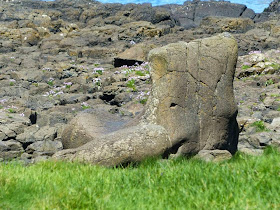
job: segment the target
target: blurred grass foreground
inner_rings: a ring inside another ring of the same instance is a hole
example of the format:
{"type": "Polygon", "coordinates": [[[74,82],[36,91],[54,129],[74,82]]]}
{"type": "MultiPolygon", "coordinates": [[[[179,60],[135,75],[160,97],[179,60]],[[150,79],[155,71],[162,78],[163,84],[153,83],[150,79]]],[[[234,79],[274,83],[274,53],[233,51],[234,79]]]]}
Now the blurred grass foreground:
{"type": "Polygon", "coordinates": [[[248,156],[238,152],[232,160],[219,163],[209,163],[194,159],[185,159],[181,158],[169,160],[149,159],[137,165],[125,167],[109,168],[78,163],[48,161],[28,166],[23,165],[17,162],[0,163],[0,209],[280,209],[280,199],[279,195],[280,189],[280,154],[276,149],[267,148],[262,156],[248,156]]]}

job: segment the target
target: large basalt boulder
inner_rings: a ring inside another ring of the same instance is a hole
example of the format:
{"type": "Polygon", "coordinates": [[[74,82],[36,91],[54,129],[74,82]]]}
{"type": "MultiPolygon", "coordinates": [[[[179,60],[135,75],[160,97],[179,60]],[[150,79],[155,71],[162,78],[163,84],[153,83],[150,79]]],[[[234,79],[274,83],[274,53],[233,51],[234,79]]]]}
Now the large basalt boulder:
{"type": "Polygon", "coordinates": [[[150,64],[153,84],[151,96],[148,100],[146,109],[140,120],[125,123],[118,118],[98,111],[94,113],[81,115],[75,118],[64,130],[63,139],[64,148],[73,148],[58,152],[53,157],[57,159],[63,159],[81,161],[109,166],[113,166],[129,162],[140,161],[147,157],[171,154],[182,155],[195,154],[202,150],[227,150],[231,153],[236,152],[238,137],[238,126],[236,121],[237,107],[234,100],[233,87],[233,78],[237,57],[237,43],[230,34],[225,33],[215,37],[197,40],[189,43],[181,42],[152,50],[149,55],[150,64]],[[84,143],[84,146],[76,147],[84,143]]]}
{"type": "Polygon", "coordinates": [[[224,33],[218,36],[193,41],[189,43],[181,42],[152,50],[149,55],[149,62],[151,66],[151,75],[153,83],[151,95],[148,100],[146,110],[143,121],[163,126],[168,131],[172,144],[178,150],[178,154],[188,154],[196,153],[201,150],[225,149],[233,153],[237,150],[238,134],[238,125],[236,120],[237,108],[234,98],[233,87],[233,80],[237,58],[237,44],[234,38],[228,33],[224,33]]]}

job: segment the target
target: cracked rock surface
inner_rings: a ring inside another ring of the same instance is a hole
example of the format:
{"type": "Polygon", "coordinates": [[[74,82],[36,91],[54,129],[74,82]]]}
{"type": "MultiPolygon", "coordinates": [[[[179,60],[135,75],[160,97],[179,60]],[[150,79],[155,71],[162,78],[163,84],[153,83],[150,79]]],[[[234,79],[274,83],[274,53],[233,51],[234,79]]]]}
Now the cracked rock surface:
{"type": "Polygon", "coordinates": [[[147,109],[144,115],[144,121],[150,122],[161,125],[167,130],[170,136],[173,146],[178,148],[178,154],[194,154],[203,149],[207,150],[212,149],[221,149],[228,150],[232,153],[236,152],[238,139],[238,126],[236,121],[237,109],[233,92],[233,78],[235,71],[235,66],[237,59],[237,44],[233,37],[226,33],[217,36],[187,43],[181,42],[153,50],[149,53],[149,60],[151,67],[151,74],[153,82],[151,96],[147,103],[147,109]]]}

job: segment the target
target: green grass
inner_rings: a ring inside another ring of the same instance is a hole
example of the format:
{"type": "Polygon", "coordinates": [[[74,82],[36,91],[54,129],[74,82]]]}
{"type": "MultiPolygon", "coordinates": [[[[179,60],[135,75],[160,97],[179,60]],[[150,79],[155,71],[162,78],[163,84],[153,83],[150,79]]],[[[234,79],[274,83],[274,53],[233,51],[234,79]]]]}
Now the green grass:
{"type": "Polygon", "coordinates": [[[280,97],[280,94],[271,94],[270,97],[274,97],[275,98],[280,97]]]}
{"type": "Polygon", "coordinates": [[[54,86],[54,81],[49,81],[46,83],[50,86],[54,86]]]}
{"type": "Polygon", "coordinates": [[[274,84],[274,81],[271,79],[270,79],[265,82],[265,86],[268,86],[274,84]]]}
{"type": "Polygon", "coordinates": [[[135,74],[139,76],[145,76],[147,74],[145,72],[141,71],[135,71],[135,74]]]}
{"type": "Polygon", "coordinates": [[[263,121],[259,120],[261,121],[257,121],[251,124],[252,127],[256,127],[256,132],[267,132],[271,130],[267,129],[263,121]]]}
{"type": "Polygon", "coordinates": [[[271,64],[271,67],[276,70],[279,70],[280,68],[280,64],[276,63],[272,63],[274,64],[271,64]]]}
{"type": "Polygon", "coordinates": [[[14,109],[10,108],[9,108],[6,110],[10,113],[16,113],[16,111],[14,109]]]}
{"type": "Polygon", "coordinates": [[[147,103],[148,98],[145,98],[141,100],[138,102],[144,105],[147,103]]]}
{"type": "Polygon", "coordinates": [[[135,84],[135,80],[133,79],[129,80],[128,80],[126,84],[127,87],[132,89],[133,91],[137,91],[136,85],[135,84]]]}
{"type": "Polygon", "coordinates": [[[252,66],[247,65],[243,65],[241,68],[243,69],[241,70],[246,70],[250,68],[252,66]]]}
{"type": "Polygon", "coordinates": [[[280,191],[280,165],[279,161],[280,155],[275,149],[268,148],[262,157],[252,157],[239,153],[231,160],[223,163],[208,163],[197,160],[178,159],[166,161],[162,161],[154,159],[148,160],[134,167],[130,166],[125,168],[107,168],[85,164],[48,161],[26,167],[16,163],[0,163],[0,209],[128,209],[280,209],[280,199],[278,195],[280,191]]]}

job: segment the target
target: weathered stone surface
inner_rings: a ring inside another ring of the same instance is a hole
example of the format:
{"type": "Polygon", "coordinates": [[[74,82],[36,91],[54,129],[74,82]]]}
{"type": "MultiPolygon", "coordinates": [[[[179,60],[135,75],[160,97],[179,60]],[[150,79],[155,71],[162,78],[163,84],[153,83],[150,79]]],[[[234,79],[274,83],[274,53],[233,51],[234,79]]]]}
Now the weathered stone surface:
{"type": "Polygon", "coordinates": [[[171,143],[168,136],[166,131],[163,127],[156,125],[149,124],[145,124],[122,129],[111,133],[98,138],[76,149],[70,149],[61,151],[55,154],[52,158],[59,159],[65,159],[73,161],[79,161],[88,162],[94,164],[98,164],[108,166],[114,166],[131,162],[135,162],[140,161],[148,157],[156,156],[162,154],[165,150],[171,146],[171,143]]]}
{"type": "Polygon", "coordinates": [[[234,33],[244,33],[254,27],[254,21],[249,18],[235,18],[217,17],[207,17],[203,19],[200,24],[200,27],[204,29],[206,33],[212,34],[215,33],[229,32],[234,33]]]}
{"type": "Polygon", "coordinates": [[[0,161],[3,160],[10,160],[18,157],[22,154],[24,150],[22,146],[19,142],[13,140],[9,140],[7,141],[0,141],[0,161]]]}
{"type": "Polygon", "coordinates": [[[147,61],[148,54],[150,50],[154,49],[156,47],[155,45],[139,44],[132,47],[117,55],[117,56],[114,60],[114,66],[116,67],[120,67],[124,65],[130,66],[135,64],[136,62],[141,63],[142,63],[145,61],[147,61]]]}
{"type": "Polygon", "coordinates": [[[193,158],[195,158],[206,161],[207,162],[219,162],[228,160],[232,158],[232,156],[230,152],[226,150],[202,150],[193,158]]]}
{"type": "Polygon", "coordinates": [[[258,149],[252,148],[254,149],[249,149],[245,147],[243,147],[239,149],[239,151],[247,155],[258,156],[262,155],[263,154],[263,150],[262,149],[258,149]]]}
{"type": "Polygon", "coordinates": [[[275,128],[276,130],[276,128],[280,128],[280,117],[276,118],[274,118],[271,124],[271,126],[275,128]]]}
{"type": "Polygon", "coordinates": [[[249,9],[244,5],[238,4],[232,4],[229,2],[222,2],[212,1],[208,2],[202,1],[195,1],[191,2],[187,1],[182,6],[174,5],[167,5],[161,6],[170,10],[173,18],[178,21],[180,25],[187,29],[195,27],[199,25],[201,20],[206,17],[211,16],[237,17],[254,18],[255,14],[253,10],[249,9]]]}
{"type": "Polygon", "coordinates": [[[152,50],[149,55],[149,60],[151,67],[151,74],[153,82],[151,95],[148,100],[147,105],[147,109],[143,121],[163,126],[168,132],[171,139],[172,145],[178,148],[178,153],[185,154],[192,153],[196,153],[202,150],[211,150],[216,149],[229,150],[232,154],[237,150],[238,134],[238,126],[236,121],[237,109],[234,98],[233,89],[233,78],[237,57],[237,45],[235,40],[227,32],[217,36],[187,43],[182,42],[174,44],[170,44],[164,47],[152,50]]]}
{"type": "Polygon", "coordinates": [[[62,134],[62,141],[64,149],[75,148],[81,146],[90,141],[98,140],[101,136],[120,129],[128,122],[127,118],[122,117],[109,113],[108,109],[104,108],[98,108],[91,110],[87,110],[83,113],[80,114],[71,121],[64,130],[62,134]]]}
{"type": "Polygon", "coordinates": [[[56,152],[62,150],[62,143],[59,141],[43,140],[45,141],[38,141],[34,143],[33,143],[27,147],[26,151],[29,153],[33,153],[34,151],[38,152],[42,152],[46,153],[50,155],[52,155],[56,152]]]}
{"type": "Polygon", "coordinates": [[[40,126],[35,125],[34,126],[30,126],[26,128],[24,132],[18,135],[17,134],[16,140],[23,143],[32,143],[38,141],[48,140],[51,141],[55,139],[57,135],[57,129],[53,127],[45,126],[41,128],[38,127],[40,126]]]}

